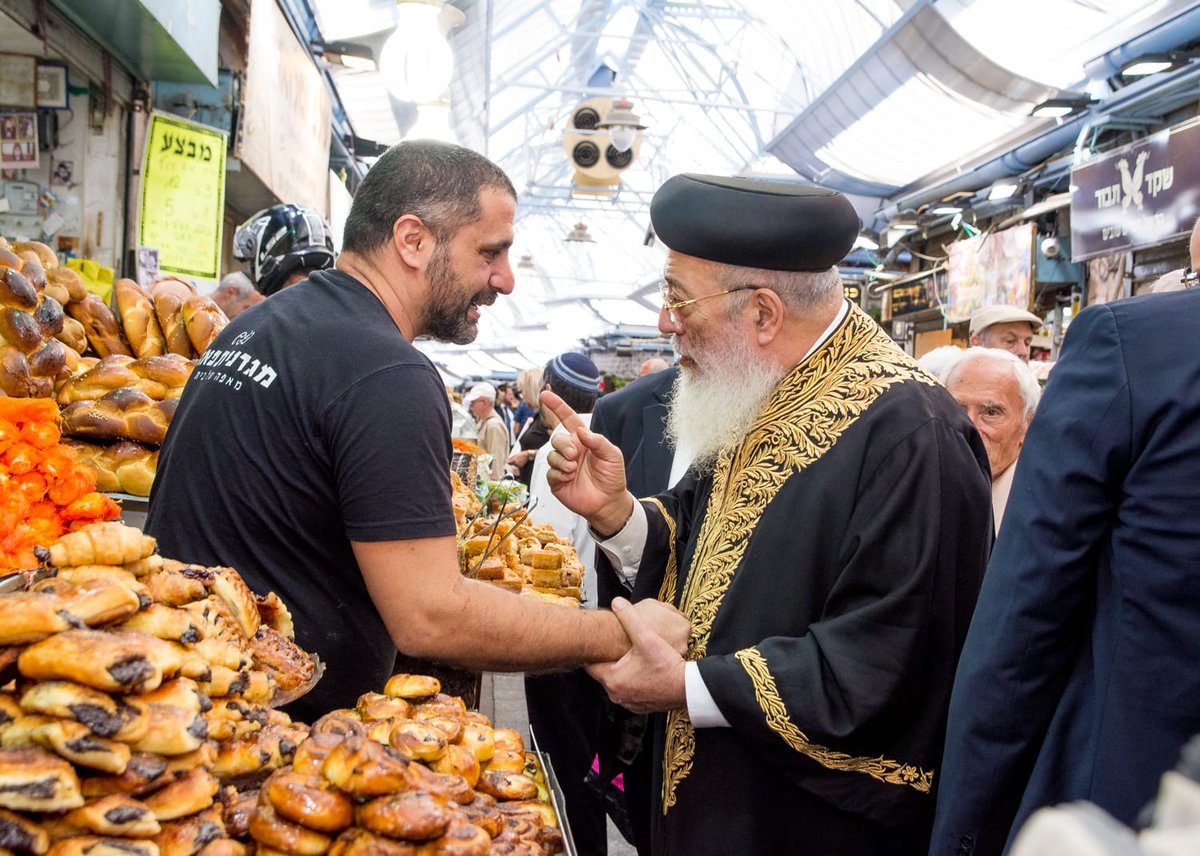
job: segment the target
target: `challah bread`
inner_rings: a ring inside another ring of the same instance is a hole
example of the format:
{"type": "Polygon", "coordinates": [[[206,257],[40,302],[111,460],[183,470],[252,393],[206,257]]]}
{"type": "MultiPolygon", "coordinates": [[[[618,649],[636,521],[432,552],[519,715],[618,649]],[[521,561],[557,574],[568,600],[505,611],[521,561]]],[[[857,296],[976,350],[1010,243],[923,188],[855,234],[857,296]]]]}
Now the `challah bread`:
{"type": "Polygon", "coordinates": [[[44,292],[47,282],[45,269],[37,256],[30,252],[25,252],[20,255],[24,263],[20,268],[21,272],[30,282],[39,293],[44,292]]]}
{"type": "Polygon", "coordinates": [[[85,441],[65,440],[65,444],[75,448],[81,461],[97,472],[97,490],[107,492],[121,492],[137,496],[148,496],[156,472],[158,451],[133,441],[121,441],[107,446],[85,441]]]}
{"type": "Polygon", "coordinates": [[[147,357],[137,360],[121,355],[114,355],[105,358],[89,370],[68,380],[58,391],[58,402],[62,407],[78,401],[95,400],[110,392],[123,387],[133,388],[156,400],[179,397],[194,365],[192,361],[177,355],[147,357]]]}
{"type": "Polygon", "coordinates": [[[5,242],[5,246],[0,246],[0,267],[7,267],[19,269],[22,267],[23,261],[5,242]]]}
{"type": "Polygon", "coordinates": [[[0,309],[0,339],[16,348],[26,355],[30,354],[42,344],[44,337],[41,329],[33,315],[28,312],[14,308],[0,309]]]}
{"type": "Polygon", "coordinates": [[[181,312],[184,324],[190,340],[197,354],[202,354],[227,324],[229,320],[219,306],[208,296],[196,296],[184,302],[181,312]]]}
{"type": "Polygon", "coordinates": [[[82,279],[75,270],[65,267],[46,268],[47,287],[65,290],[67,294],[67,301],[59,300],[65,306],[67,302],[76,302],[84,300],[89,294],[82,279]]]}
{"type": "Polygon", "coordinates": [[[53,381],[65,367],[67,359],[67,348],[56,339],[50,338],[43,345],[28,358],[30,374],[36,378],[42,378],[53,381]]]}
{"type": "Polygon", "coordinates": [[[11,245],[12,251],[19,255],[28,251],[36,255],[42,266],[47,270],[59,267],[58,258],[51,248],[42,242],[34,241],[14,241],[11,245]]]}
{"type": "Polygon", "coordinates": [[[62,330],[55,337],[81,355],[87,348],[88,344],[85,329],[81,323],[69,315],[64,317],[62,330]]]}
{"type": "Polygon", "coordinates": [[[33,284],[17,269],[10,267],[1,267],[0,272],[0,308],[10,309],[19,309],[29,313],[37,308],[39,296],[33,284]]]}
{"type": "Polygon", "coordinates": [[[41,303],[32,315],[46,338],[53,337],[62,331],[65,317],[62,305],[58,300],[48,294],[43,294],[41,303]]]}
{"type": "Polygon", "coordinates": [[[182,318],[182,308],[184,303],[197,294],[191,285],[177,278],[165,278],[157,281],[151,285],[150,290],[156,314],[164,333],[167,351],[189,357],[193,354],[192,345],[182,318]]]}
{"type": "Polygon", "coordinates": [[[22,398],[49,397],[53,392],[53,378],[36,376],[31,371],[28,358],[16,347],[0,343],[0,392],[11,397],[22,398]]]}
{"type": "Polygon", "coordinates": [[[114,282],[113,295],[114,306],[119,317],[124,335],[135,355],[140,358],[160,355],[166,352],[166,340],[151,298],[137,283],[130,279],[122,278],[114,282]]]}
{"type": "Polygon", "coordinates": [[[125,387],[111,391],[95,401],[78,401],[67,406],[62,412],[64,434],[72,436],[102,439],[127,439],[158,446],[162,444],[168,426],[178,404],[178,398],[158,402],[136,389],[125,387]]]}
{"type": "Polygon", "coordinates": [[[132,356],[131,351],[120,336],[116,318],[104,301],[94,294],[88,294],[82,301],[68,303],[67,313],[83,325],[88,341],[97,354],[101,357],[117,354],[132,356]]]}

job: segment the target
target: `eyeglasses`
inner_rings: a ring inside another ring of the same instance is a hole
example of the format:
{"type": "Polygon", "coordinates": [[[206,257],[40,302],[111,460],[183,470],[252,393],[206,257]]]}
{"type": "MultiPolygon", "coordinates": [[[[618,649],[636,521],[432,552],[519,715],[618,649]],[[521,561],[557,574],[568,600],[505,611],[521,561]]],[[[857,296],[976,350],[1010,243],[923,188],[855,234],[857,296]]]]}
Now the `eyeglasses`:
{"type": "Polygon", "coordinates": [[[1184,273],[1181,278],[1181,283],[1186,287],[1190,288],[1196,286],[1200,281],[1200,271],[1194,271],[1189,267],[1184,273]]]}
{"type": "Polygon", "coordinates": [[[670,301],[668,287],[665,283],[660,286],[660,292],[662,303],[662,309],[666,311],[672,323],[678,324],[680,320],[677,310],[690,305],[711,298],[745,290],[757,290],[761,286],[749,285],[743,285],[699,297],[678,301],[670,301]]]}

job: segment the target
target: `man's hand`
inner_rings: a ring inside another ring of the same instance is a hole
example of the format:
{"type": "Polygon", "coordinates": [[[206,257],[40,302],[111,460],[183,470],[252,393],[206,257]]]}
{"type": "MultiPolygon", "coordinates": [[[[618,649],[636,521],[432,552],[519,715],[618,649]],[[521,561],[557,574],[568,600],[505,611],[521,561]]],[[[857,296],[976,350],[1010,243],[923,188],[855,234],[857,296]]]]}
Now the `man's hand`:
{"type": "Polygon", "coordinates": [[[612,702],[636,713],[650,713],[684,707],[686,703],[684,661],[679,651],[659,635],[647,619],[661,619],[668,615],[663,609],[675,611],[673,635],[678,635],[678,619],[687,625],[686,619],[669,605],[647,599],[633,605],[622,598],[615,598],[611,607],[632,642],[631,650],[614,663],[594,664],[587,667],[589,674],[603,684],[612,702]],[[658,604],[649,609],[644,604],[658,604]]]}
{"type": "Polygon", "coordinates": [[[548,390],[541,393],[541,400],[560,421],[566,431],[553,434],[550,440],[553,449],[548,456],[548,482],[556,498],[572,511],[582,516],[601,534],[606,535],[619,531],[632,512],[632,498],[626,488],[623,456],[618,448],[601,435],[588,430],[574,410],[558,396],[548,390]]]}

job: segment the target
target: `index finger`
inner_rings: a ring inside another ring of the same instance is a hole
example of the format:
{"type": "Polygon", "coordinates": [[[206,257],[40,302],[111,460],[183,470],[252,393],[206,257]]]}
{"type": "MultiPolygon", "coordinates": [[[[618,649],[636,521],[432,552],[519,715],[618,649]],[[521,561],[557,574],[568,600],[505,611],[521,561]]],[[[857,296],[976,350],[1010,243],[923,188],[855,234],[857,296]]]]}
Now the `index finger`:
{"type": "Polygon", "coordinates": [[[543,390],[540,395],[540,400],[560,421],[565,429],[573,433],[584,426],[583,420],[561,397],[549,390],[543,390]]]}

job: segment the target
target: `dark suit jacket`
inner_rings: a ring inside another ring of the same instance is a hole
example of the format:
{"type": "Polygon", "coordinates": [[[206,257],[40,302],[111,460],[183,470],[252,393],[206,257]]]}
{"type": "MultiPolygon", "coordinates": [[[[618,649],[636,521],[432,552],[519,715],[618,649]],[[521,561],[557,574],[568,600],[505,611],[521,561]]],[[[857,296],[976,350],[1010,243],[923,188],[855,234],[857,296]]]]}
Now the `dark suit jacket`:
{"type": "MultiPolygon", "coordinates": [[[[637,497],[652,496],[667,489],[673,460],[673,451],[665,441],[665,424],[671,390],[680,370],[677,366],[639,378],[627,386],[598,400],[594,409],[590,429],[606,437],[622,451],[625,461],[627,487],[637,497]]],[[[614,596],[629,596],[622,584],[607,573],[597,575],[597,598],[601,608],[609,607],[614,596]]]]}
{"type": "Polygon", "coordinates": [[[1127,825],[1155,794],[1160,774],[1175,764],[1182,744],[1200,729],[1200,409],[1200,288],[1089,307],[1073,322],[1018,461],[1013,488],[956,676],[931,854],[996,854],[1035,808],[1070,800],[1089,799],[1127,825]]]}

